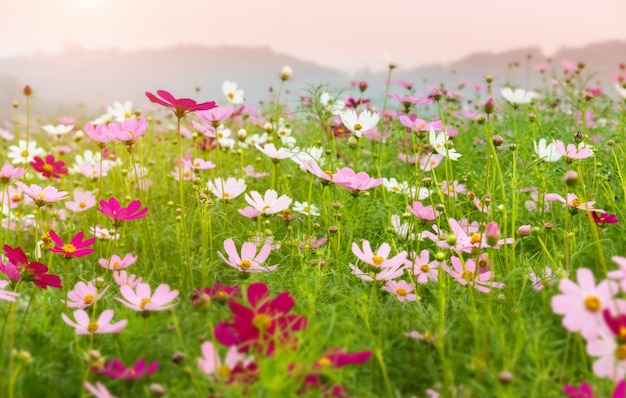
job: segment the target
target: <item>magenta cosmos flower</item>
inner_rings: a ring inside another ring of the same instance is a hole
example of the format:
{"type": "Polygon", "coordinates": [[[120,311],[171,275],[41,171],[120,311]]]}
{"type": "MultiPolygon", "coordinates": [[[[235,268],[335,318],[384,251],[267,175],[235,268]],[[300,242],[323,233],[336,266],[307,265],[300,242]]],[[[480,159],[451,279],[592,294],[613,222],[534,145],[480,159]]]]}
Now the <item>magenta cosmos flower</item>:
{"type": "Polygon", "coordinates": [[[127,307],[134,310],[143,312],[148,311],[159,311],[166,310],[174,306],[174,304],[170,304],[180,293],[176,290],[170,290],[169,284],[160,284],[152,295],[150,285],[143,283],[139,283],[135,291],[129,286],[125,285],[120,287],[120,291],[124,298],[125,299],[115,298],[127,307]]]}
{"type": "MultiPolygon", "coordinates": [[[[571,398],[594,398],[594,395],[589,383],[585,382],[580,385],[580,388],[576,388],[568,384],[564,385],[564,391],[567,396],[571,398]]],[[[615,387],[612,393],[611,398],[622,398],[626,397],[626,381],[620,380],[615,387]]]]}
{"type": "Polygon", "coordinates": [[[45,161],[41,158],[39,156],[35,156],[34,160],[29,163],[32,167],[44,177],[47,178],[55,178],[60,179],[61,175],[68,174],[68,169],[64,167],[66,162],[60,160],[56,160],[53,154],[46,155],[45,161]]]}
{"type": "Polygon", "coordinates": [[[117,358],[110,361],[107,361],[104,366],[104,373],[109,377],[116,379],[122,379],[126,380],[133,379],[137,379],[154,373],[159,368],[158,362],[154,361],[150,365],[146,365],[145,359],[140,359],[131,367],[127,367],[121,363],[117,358]]]}
{"type": "Polygon", "coordinates": [[[97,321],[91,321],[89,314],[85,311],[81,309],[74,311],[75,323],[66,315],[62,313],[61,315],[64,322],[75,329],[76,334],[80,335],[97,334],[109,334],[107,333],[118,334],[127,326],[127,320],[122,320],[116,323],[110,324],[114,314],[114,310],[107,309],[101,313],[97,321]]]}
{"type": "Polygon", "coordinates": [[[91,238],[84,241],[84,234],[82,231],[76,234],[69,243],[65,244],[54,230],[50,230],[49,233],[51,239],[57,246],[49,249],[52,252],[64,254],[66,258],[80,257],[91,254],[95,249],[87,247],[95,243],[96,238],[91,238]]]}
{"type": "Polygon", "coordinates": [[[171,109],[179,120],[189,112],[193,112],[212,109],[217,106],[214,101],[207,102],[198,104],[196,101],[188,98],[179,98],[181,99],[174,98],[172,94],[164,90],[157,90],[157,94],[160,98],[151,93],[147,92],[145,94],[151,102],[158,104],[171,109]]]}
{"type": "Polygon", "coordinates": [[[108,202],[104,200],[100,201],[101,208],[97,208],[98,211],[113,219],[116,226],[119,226],[122,222],[144,218],[148,210],[147,206],[140,210],[141,202],[138,200],[131,201],[127,207],[122,207],[117,199],[113,197],[111,197],[108,202]]]}
{"type": "Polygon", "coordinates": [[[614,299],[613,295],[619,291],[616,282],[604,280],[596,286],[592,271],[586,268],[579,268],[577,272],[578,285],[569,279],[560,279],[559,288],[562,294],[552,297],[551,304],[553,312],[564,316],[562,323],[565,328],[571,332],[580,332],[586,340],[595,340],[599,334],[604,322],[602,311],[607,308],[614,314],[618,313],[618,309],[625,310],[624,300],[614,299]]]}
{"type": "Polygon", "coordinates": [[[223,243],[228,259],[220,252],[217,253],[227,264],[243,273],[257,273],[276,270],[278,264],[266,267],[261,265],[269,257],[271,250],[271,239],[268,239],[258,252],[257,251],[259,245],[252,242],[245,242],[242,246],[240,256],[234,243],[233,239],[227,239],[223,243]]]}
{"type": "Polygon", "coordinates": [[[56,288],[62,288],[60,277],[52,274],[48,274],[48,267],[39,262],[30,262],[24,252],[20,247],[14,248],[5,244],[3,248],[8,261],[5,265],[0,259],[0,271],[4,273],[11,279],[16,281],[19,280],[30,282],[41,288],[45,289],[49,286],[56,288]]]}
{"type": "Polygon", "coordinates": [[[295,305],[295,301],[289,292],[283,292],[271,300],[269,289],[264,283],[258,282],[250,285],[247,292],[249,308],[233,300],[229,302],[233,317],[227,321],[218,323],[214,330],[215,337],[222,344],[229,347],[235,345],[242,352],[247,352],[252,349],[268,355],[273,354],[276,344],[289,348],[296,344],[297,340],[291,333],[305,329],[307,325],[307,319],[301,316],[288,314],[295,305]]]}

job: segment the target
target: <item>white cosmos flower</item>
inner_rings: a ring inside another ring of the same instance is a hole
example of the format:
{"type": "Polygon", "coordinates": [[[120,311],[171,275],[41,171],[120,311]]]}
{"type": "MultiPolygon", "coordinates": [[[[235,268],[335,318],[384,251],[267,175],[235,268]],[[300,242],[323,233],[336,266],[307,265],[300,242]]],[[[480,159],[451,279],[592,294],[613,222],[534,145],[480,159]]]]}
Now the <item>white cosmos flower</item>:
{"type": "Polygon", "coordinates": [[[244,100],[244,92],[242,89],[238,89],[237,83],[231,81],[225,80],[222,85],[222,90],[224,94],[229,102],[236,105],[243,104],[244,100]]]}
{"type": "Polygon", "coordinates": [[[515,107],[521,104],[525,104],[530,103],[534,99],[540,97],[537,93],[533,91],[527,91],[520,88],[513,90],[508,87],[504,87],[506,88],[501,89],[501,93],[505,100],[515,107]]]}
{"type": "Polygon", "coordinates": [[[327,92],[323,92],[320,97],[320,103],[323,107],[326,110],[332,114],[337,115],[341,113],[345,107],[345,102],[340,99],[336,99],[327,92]]]}
{"type": "Polygon", "coordinates": [[[454,161],[458,160],[462,155],[456,152],[455,148],[447,148],[448,137],[445,132],[436,133],[433,127],[430,127],[429,140],[430,144],[435,151],[440,155],[444,157],[448,157],[454,161]]]}
{"type": "Polygon", "coordinates": [[[133,117],[132,101],[119,102],[121,101],[115,101],[112,106],[108,106],[107,111],[107,115],[112,119],[120,123],[127,119],[133,117]]]}
{"type": "Polygon", "coordinates": [[[59,137],[68,133],[72,131],[74,127],[73,125],[66,125],[61,124],[57,125],[46,125],[42,126],[42,128],[49,136],[59,138],[59,137]]]}
{"type": "Polygon", "coordinates": [[[317,206],[313,204],[309,205],[308,202],[300,202],[296,201],[293,207],[293,210],[298,213],[305,214],[303,215],[319,216],[320,214],[319,210],[317,206]]]}
{"type": "Polygon", "coordinates": [[[380,118],[378,113],[365,110],[358,115],[354,109],[348,109],[340,114],[341,121],[350,131],[354,133],[356,137],[360,138],[364,132],[365,132],[376,126],[380,118]]]}
{"type": "Polygon", "coordinates": [[[535,152],[541,161],[542,160],[548,162],[554,162],[558,161],[562,158],[562,154],[558,152],[553,142],[548,144],[545,138],[541,138],[538,143],[534,141],[534,148],[535,152]]]}
{"type": "Polygon", "coordinates": [[[383,177],[383,186],[390,192],[401,194],[403,194],[407,192],[408,187],[408,183],[406,182],[400,182],[395,178],[394,177],[388,178],[383,177]]]}
{"type": "Polygon", "coordinates": [[[626,99],[626,88],[625,88],[618,83],[615,84],[616,89],[622,98],[626,99]]]}
{"type": "Polygon", "coordinates": [[[297,147],[290,150],[292,154],[290,159],[298,165],[303,172],[306,168],[303,166],[302,161],[308,162],[309,164],[316,163],[321,167],[323,167],[325,163],[325,158],[323,157],[325,153],[324,149],[321,147],[310,147],[301,149],[297,147]]]}
{"type": "Polygon", "coordinates": [[[11,163],[15,164],[26,163],[32,162],[35,156],[43,156],[47,153],[41,148],[37,147],[37,143],[31,140],[28,144],[25,140],[19,140],[17,145],[11,145],[9,148],[9,152],[7,155],[8,158],[12,159],[11,163]]]}

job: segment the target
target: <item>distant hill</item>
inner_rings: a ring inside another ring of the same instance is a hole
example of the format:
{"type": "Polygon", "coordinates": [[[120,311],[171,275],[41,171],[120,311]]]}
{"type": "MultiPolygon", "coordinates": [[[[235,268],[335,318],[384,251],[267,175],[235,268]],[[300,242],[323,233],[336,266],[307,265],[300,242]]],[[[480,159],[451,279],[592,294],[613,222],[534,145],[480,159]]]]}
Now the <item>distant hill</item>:
{"type": "MultiPolygon", "coordinates": [[[[36,98],[33,111],[42,117],[62,113],[79,116],[77,112],[93,115],[98,113],[97,107],[109,104],[115,100],[131,100],[137,106],[147,103],[143,92],[166,88],[176,96],[196,97],[202,100],[222,100],[221,83],[225,80],[232,80],[245,90],[248,101],[255,102],[266,97],[269,85],[279,85],[278,74],[283,65],[290,65],[294,71],[293,79],[286,87],[293,92],[302,92],[308,84],[325,83],[338,89],[348,87],[351,80],[367,80],[372,88],[371,95],[381,95],[387,73],[372,73],[366,70],[349,75],[341,71],[324,67],[264,48],[236,47],[223,46],[214,48],[181,45],[171,48],[124,53],[115,51],[96,51],[73,47],[59,55],[37,54],[0,60],[0,117],[6,120],[14,114],[11,105],[13,100],[23,101],[21,90],[26,83],[32,85],[36,98]],[[196,93],[195,87],[201,87],[200,93],[196,93]]],[[[529,85],[540,83],[540,77],[531,67],[536,64],[546,63],[546,56],[537,48],[526,48],[499,53],[476,53],[447,65],[437,64],[407,69],[400,67],[393,72],[392,80],[402,79],[414,83],[415,89],[423,90],[426,85],[439,84],[455,84],[460,80],[479,83],[488,74],[495,77],[499,86],[510,80],[522,86],[526,85],[526,64],[531,65],[529,85]],[[520,66],[512,69],[507,66],[517,61],[520,66]]],[[[598,72],[594,79],[606,84],[620,62],[626,62],[626,41],[610,41],[577,48],[564,48],[551,56],[554,68],[560,68],[559,63],[563,59],[586,62],[588,70],[598,72]]],[[[401,89],[397,87],[393,91],[400,93],[401,89]]]]}

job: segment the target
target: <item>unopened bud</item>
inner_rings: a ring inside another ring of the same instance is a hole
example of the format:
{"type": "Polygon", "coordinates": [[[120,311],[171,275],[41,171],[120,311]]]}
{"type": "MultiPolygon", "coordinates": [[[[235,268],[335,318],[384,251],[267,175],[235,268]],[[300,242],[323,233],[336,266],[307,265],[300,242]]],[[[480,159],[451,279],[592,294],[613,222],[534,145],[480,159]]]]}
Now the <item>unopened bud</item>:
{"type": "Polygon", "coordinates": [[[481,114],[480,113],[477,117],[476,115],[475,121],[479,124],[484,124],[486,120],[485,116],[481,114]]]}
{"type": "Polygon", "coordinates": [[[485,82],[490,83],[492,83],[494,79],[493,76],[489,75],[488,74],[485,78],[485,82]]]}
{"type": "Polygon", "coordinates": [[[574,186],[577,184],[578,178],[579,177],[577,172],[573,170],[567,170],[564,176],[564,181],[566,185],[570,186],[574,186]]]}
{"type": "Polygon", "coordinates": [[[172,357],[172,362],[176,364],[179,364],[183,362],[185,358],[185,354],[184,353],[179,351],[180,352],[176,352],[172,357]]]}
{"type": "Polygon", "coordinates": [[[330,226],[328,230],[329,232],[329,233],[333,234],[338,232],[338,227],[333,225],[334,226],[330,226]]]}
{"type": "Polygon", "coordinates": [[[581,131],[577,131],[573,136],[574,141],[578,143],[583,141],[585,137],[585,136],[581,131]]]}
{"type": "Polygon", "coordinates": [[[483,109],[486,114],[490,114],[494,112],[495,108],[495,102],[493,98],[491,97],[487,99],[484,105],[483,109]]]}
{"type": "Polygon", "coordinates": [[[498,374],[498,380],[503,384],[509,384],[513,381],[514,377],[512,373],[509,371],[503,371],[498,374]]]}
{"type": "Polygon", "coordinates": [[[357,147],[358,143],[358,139],[356,137],[352,136],[348,139],[348,145],[353,149],[357,147]]]}
{"type": "Polygon", "coordinates": [[[149,385],[148,389],[151,394],[158,397],[161,397],[166,395],[166,391],[164,387],[160,384],[156,383],[153,383],[149,385]]]}
{"type": "Polygon", "coordinates": [[[431,94],[432,98],[436,101],[440,101],[443,96],[443,93],[441,89],[437,88],[433,89],[433,90],[431,94]]]}
{"type": "Polygon", "coordinates": [[[293,72],[293,70],[288,66],[283,66],[280,73],[280,79],[284,81],[288,80],[292,76],[293,72]]]}
{"type": "Polygon", "coordinates": [[[430,186],[432,182],[432,178],[428,177],[426,177],[422,179],[422,185],[426,187],[430,187],[430,186]]]}
{"type": "Polygon", "coordinates": [[[247,131],[243,128],[238,131],[237,136],[240,141],[244,141],[245,140],[247,136],[247,131]]]}
{"type": "Polygon", "coordinates": [[[544,228],[547,230],[552,230],[553,228],[553,224],[548,222],[547,221],[544,225],[544,228]]]}
{"type": "Polygon", "coordinates": [[[492,142],[495,147],[499,147],[500,146],[504,143],[504,139],[502,136],[498,135],[494,135],[492,138],[492,142]]]}
{"type": "Polygon", "coordinates": [[[531,226],[529,225],[523,225],[519,227],[517,231],[520,236],[527,236],[531,234],[532,230],[531,226]]]}
{"type": "Polygon", "coordinates": [[[28,96],[32,95],[33,92],[31,86],[29,85],[25,85],[25,87],[23,89],[23,95],[28,96]]]}
{"type": "Polygon", "coordinates": [[[536,121],[536,117],[537,117],[535,113],[534,112],[530,112],[528,116],[528,119],[531,123],[536,121]]]}

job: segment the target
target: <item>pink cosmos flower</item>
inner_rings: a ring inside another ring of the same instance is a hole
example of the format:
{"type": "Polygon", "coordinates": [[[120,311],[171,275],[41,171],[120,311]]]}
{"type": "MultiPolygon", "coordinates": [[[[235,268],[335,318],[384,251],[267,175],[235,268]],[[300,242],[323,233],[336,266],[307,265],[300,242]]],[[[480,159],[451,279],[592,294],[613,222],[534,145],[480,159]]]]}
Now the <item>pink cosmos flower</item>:
{"type": "Polygon", "coordinates": [[[278,198],[278,193],[274,190],[270,189],[265,192],[263,197],[258,191],[253,191],[245,195],[246,201],[256,210],[265,215],[275,214],[276,213],[281,212],[289,207],[292,201],[293,200],[286,195],[282,195],[278,198]]]}
{"type": "Polygon", "coordinates": [[[370,282],[379,281],[386,282],[399,277],[404,274],[404,266],[401,266],[389,268],[382,268],[377,272],[372,272],[366,273],[351,263],[348,264],[351,270],[351,274],[356,276],[366,282],[370,282]]]}
{"type": "Polygon", "coordinates": [[[626,257],[614,256],[611,259],[619,266],[619,270],[610,271],[607,273],[607,277],[614,280],[619,283],[621,288],[623,292],[626,292],[626,257]]]}
{"type": "Polygon", "coordinates": [[[406,265],[413,273],[417,278],[417,283],[424,284],[428,282],[429,280],[433,282],[438,282],[438,267],[441,263],[438,260],[430,261],[430,250],[422,250],[418,257],[414,251],[409,254],[409,259],[406,260],[406,265]]]}
{"type": "Polygon", "coordinates": [[[405,115],[401,115],[399,118],[400,122],[409,129],[410,129],[418,133],[419,136],[425,137],[429,132],[431,127],[437,131],[443,131],[443,126],[441,121],[428,122],[422,119],[418,118],[414,113],[409,116],[405,115]]]}
{"type": "Polygon", "coordinates": [[[126,271],[122,270],[123,271],[114,271],[113,276],[114,280],[120,287],[124,286],[128,286],[132,289],[134,289],[142,282],[142,278],[138,277],[134,274],[129,275],[126,271]]]}
{"type": "Polygon", "coordinates": [[[107,376],[116,379],[125,379],[123,380],[137,379],[154,373],[158,368],[158,362],[154,361],[150,365],[146,365],[145,359],[141,359],[134,364],[133,367],[127,367],[121,363],[118,359],[114,359],[106,362],[104,366],[104,371],[107,376]]]}
{"type": "Polygon", "coordinates": [[[95,302],[101,298],[104,293],[108,290],[108,286],[99,292],[99,289],[95,286],[93,281],[90,281],[86,284],[80,281],[75,284],[74,289],[68,292],[67,295],[68,300],[65,300],[66,306],[70,308],[74,308],[83,309],[92,306],[95,302]]]}
{"type": "Polygon", "coordinates": [[[585,147],[579,150],[576,145],[569,143],[566,150],[564,142],[559,140],[555,140],[554,145],[557,151],[569,162],[575,160],[579,160],[595,156],[594,154],[589,148],[585,147]]]}
{"type": "Polygon", "coordinates": [[[245,217],[252,219],[255,219],[261,215],[262,213],[250,206],[247,206],[242,209],[239,209],[238,212],[245,217]]]}
{"type": "Polygon", "coordinates": [[[195,171],[199,171],[208,170],[215,168],[216,166],[213,162],[209,161],[206,161],[200,158],[196,158],[195,160],[191,161],[192,160],[183,159],[183,163],[194,169],[195,171]]]}
{"type": "Polygon", "coordinates": [[[196,177],[194,170],[189,164],[183,162],[183,164],[182,173],[179,169],[178,165],[175,166],[173,171],[169,174],[178,182],[182,174],[182,180],[185,181],[194,180],[196,177]]]}
{"type": "Polygon", "coordinates": [[[147,129],[148,125],[147,119],[142,117],[138,120],[127,118],[120,124],[113,122],[108,125],[108,134],[115,140],[124,143],[127,147],[132,147],[137,140],[144,135],[147,129]]]}
{"type": "Polygon", "coordinates": [[[256,143],[255,147],[261,152],[270,158],[272,162],[277,163],[294,155],[292,152],[284,148],[276,149],[275,145],[271,143],[262,145],[256,143]]]}
{"type": "Polygon", "coordinates": [[[532,286],[535,291],[541,291],[545,287],[554,285],[558,282],[558,278],[555,276],[553,276],[553,272],[550,267],[546,266],[542,275],[538,275],[533,271],[530,272],[529,277],[534,286],[532,286]]]}
{"type": "Polygon", "coordinates": [[[557,200],[563,203],[563,208],[567,207],[570,211],[574,212],[579,211],[595,211],[601,213],[605,213],[605,211],[603,210],[593,208],[595,201],[584,202],[573,193],[569,193],[567,196],[567,200],[557,194],[552,193],[545,195],[545,200],[549,201],[553,201],[557,200]]]}
{"type": "Polygon", "coordinates": [[[120,270],[130,266],[136,262],[137,257],[128,252],[122,259],[119,255],[114,255],[108,260],[104,258],[99,259],[99,264],[104,268],[112,270],[120,270]]]}
{"type": "Polygon", "coordinates": [[[587,353],[591,356],[598,357],[592,367],[595,374],[600,377],[606,377],[616,382],[623,379],[626,374],[626,345],[622,341],[618,342],[614,336],[606,332],[602,332],[593,340],[587,340],[587,353]]]}
{"type": "Polygon", "coordinates": [[[571,332],[580,332],[586,340],[591,341],[596,339],[604,322],[602,315],[603,309],[609,309],[612,314],[617,314],[619,309],[624,310],[624,300],[612,298],[619,289],[615,282],[605,280],[596,286],[592,271],[586,268],[578,268],[577,273],[578,285],[568,279],[560,279],[559,288],[562,294],[553,296],[551,302],[553,312],[564,316],[562,323],[565,328],[571,332]]]}
{"type": "Polygon", "coordinates": [[[68,193],[69,192],[64,191],[60,191],[56,188],[52,186],[48,186],[43,188],[35,184],[29,186],[19,181],[15,181],[15,183],[22,192],[33,199],[34,203],[39,207],[59,201],[65,199],[68,193]]]}
{"type": "Polygon", "coordinates": [[[413,201],[412,206],[407,205],[407,209],[414,215],[422,222],[426,222],[435,220],[441,213],[440,211],[433,209],[432,205],[428,206],[424,206],[421,202],[417,201],[413,201]]]}
{"type": "Polygon", "coordinates": [[[94,244],[96,240],[95,238],[84,240],[84,233],[82,230],[74,236],[69,243],[65,244],[54,230],[50,230],[49,233],[50,237],[56,246],[49,249],[51,252],[63,254],[67,259],[74,257],[82,257],[91,254],[95,249],[87,247],[94,244]]]}
{"type": "MultiPolygon", "coordinates": [[[[4,280],[0,280],[0,300],[10,301],[14,302],[19,295],[17,292],[2,290],[9,285],[9,281],[4,280]]],[[[1,265],[1,261],[0,259],[0,263],[1,265]]]]}
{"type": "Polygon", "coordinates": [[[85,381],[84,385],[87,390],[96,398],[117,398],[111,394],[104,385],[98,382],[97,382],[95,386],[86,381],[85,381]]]}
{"type": "Polygon", "coordinates": [[[226,239],[223,244],[228,259],[220,252],[217,253],[225,263],[243,273],[258,273],[276,270],[278,264],[271,266],[261,266],[262,263],[267,260],[272,250],[271,246],[272,240],[268,238],[257,254],[257,251],[259,244],[251,242],[244,242],[241,248],[241,256],[240,256],[234,243],[233,239],[226,239]]]}
{"type": "MultiPolygon", "coordinates": [[[[530,212],[535,212],[539,213],[540,206],[539,202],[540,194],[536,191],[531,191],[530,194],[531,198],[532,199],[524,202],[526,209],[530,212]]],[[[545,199],[545,194],[541,194],[543,195],[543,213],[548,212],[550,209],[549,201],[545,199]]]]}
{"type": "MultiPolygon", "coordinates": [[[[564,390],[565,394],[567,394],[569,398],[594,398],[593,392],[589,384],[586,382],[581,384],[579,389],[572,386],[568,384],[564,385],[564,390]]],[[[615,387],[611,396],[611,398],[624,398],[626,395],[626,381],[620,380],[615,387]]]]}
{"type": "Polygon", "coordinates": [[[301,163],[304,168],[312,174],[321,179],[323,184],[327,184],[333,181],[334,176],[332,172],[322,170],[318,163],[314,161],[309,162],[302,159],[301,163]]]}
{"type": "Polygon", "coordinates": [[[107,333],[118,334],[127,326],[127,320],[122,320],[116,323],[110,324],[115,311],[108,309],[101,313],[97,321],[92,322],[88,313],[81,309],[79,309],[74,312],[74,317],[77,322],[73,322],[68,316],[63,313],[61,315],[64,322],[75,329],[76,334],[80,335],[97,334],[109,334],[107,333]]]}
{"type": "Polygon", "coordinates": [[[434,343],[437,337],[437,335],[433,335],[431,334],[427,331],[423,333],[420,333],[415,330],[412,330],[412,331],[404,333],[404,336],[410,338],[417,340],[420,340],[430,344],[434,343]]]}
{"type": "Polygon", "coordinates": [[[221,176],[212,181],[208,181],[207,186],[210,191],[219,199],[226,201],[232,200],[242,194],[246,189],[246,182],[242,179],[238,179],[231,177],[225,180],[221,176]]]}
{"type": "Polygon", "coordinates": [[[382,184],[382,178],[372,178],[365,172],[360,172],[356,173],[349,167],[338,169],[331,179],[337,184],[352,191],[354,195],[358,195],[362,191],[372,189],[382,184]]]}
{"type": "Polygon", "coordinates": [[[196,116],[203,121],[209,123],[214,129],[218,127],[234,113],[237,107],[233,106],[224,107],[216,106],[206,110],[202,110],[195,113],[196,116]]]}
{"type": "Polygon", "coordinates": [[[564,72],[570,72],[572,73],[577,71],[578,69],[577,65],[572,62],[568,60],[563,60],[560,62],[562,69],[563,67],[564,72]]]}
{"type": "Polygon", "coordinates": [[[87,123],[84,128],[84,132],[88,137],[97,142],[102,149],[106,144],[114,139],[112,135],[109,134],[106,124],[98,124],[94,127],[93,123],[87,123]]]}
{"type": "Polygon", "coordinates": [[[73,200],[65,203],[66,208],[74,212],[82,212],[90,209],[96,205],[96,196],[91,192],[75,192],[73,196],[73,200]]]}
{"type": "Polygon", "coordinates": [[[403,266],[407,257],[407,252],[403,251],[391,258],[389,258],[391,247],[387,242],[381,244],[376,253],[373,252],[369,240],[363,240],[363,248],[362,250],[356,242],[352,242],[352,252],[359,260],[376,268],[395,268],[403,266]]]}
{"type": "Polygon", "coordinates": [[[257,179],[259,178],[263,178],[269,176],[269,173],[263,172],[256,172],[253,166],[251,165],[247,165],[249,166],[244,167],[244,172],[246,176],[257,179]]]}
{"type": "Polygon", "coordinates": [[[148,210],[147,206],[140,210],[141,202],[138,200],[131,201],[127,207],[121,207],[119,202],[115,197],[111,197],[108,202],[104,200],[99,201],[101,208],[97,208],[98,211],[113,219],[116,226],[120,226],[123,221],[129,221],[144,218],[148,210]]]}
{"type": "Polygon", "coordinates": [[[12,180],[21,177],[26,171],[24,168],[16,167],[9,163],[5,163],[0,170],[0,186],[8,184],[12,180]]]}
{"type": "Polygon", "coordinates": [[[489,293],[491,288],[504,288],[504,283],[496,282],[491,281],[493,274],[491,271],[482,272],[478,272],[476,268],[476,264],[474,259],[467,259],[464,265],[460,258],[452,256],[450,260],[454,269],[452,269],[444,262],[441,264],[442,268],[460,284],[464,286],[469,285],[480,292],[489,293]]]}
{"type": "Polygon", "coordinates": [[[170,304],[180,293],[176,290],[170,290],[169,285],[165,284],[159,285],[152,295],[151,292],[151,287],[145,283],[139,283],[135,290],[127,285],[120,286],[120,291],[124,298],[125,299],[115,298],[127,307],[136,311],[144,312],[149,311],[159,311],[166,310],[173,307],[176,304],[170,304]]]}
{"type": "Polygon", "coordinates": [[[453,197],[457,199],[459,194],[466,194],[467,191],[465,185],[459,183],[456,180],[451,184],[444,180],[441,184],[441,189],[444,194],[453,197]]]}
{"type": "Polygon", "coordinates": [[[212,342],[204,342],[201,347],[202,357],[198,358],[198,367],[206,374],[210,376],[215,375],[225,378],[229,377],[237,366],[246,367],[251,363],[252,363],[253,357],[248,357],[243,353],[239,352],[236,346],[230,346],[223,363],[218,353],[212,342]]]}
{"type": "Polygon", "coordinates": [[[157,90],[157,94],[160,98],[151,93],[147,92],[145,93],[151,102],[170,108],[178,119],[180,119],[185,116],[188,112],[193,112],[215,108],[217,105],[212,101],[198,104],[195,100],[184,98],[177,99],[173,97],[173,95],[167,91],[163,90],[157,90]]]}
{"type": "Polygon", "coordinates": [[[398,281],[388,281],[382,289],[386,291],[396,295],[397,299],[401,302],[406,301],[412,301],[421,300],[421,297],[417,296],[410,292],[414,290],[414,286],[411,284],[403,280],[398,281]]]}

